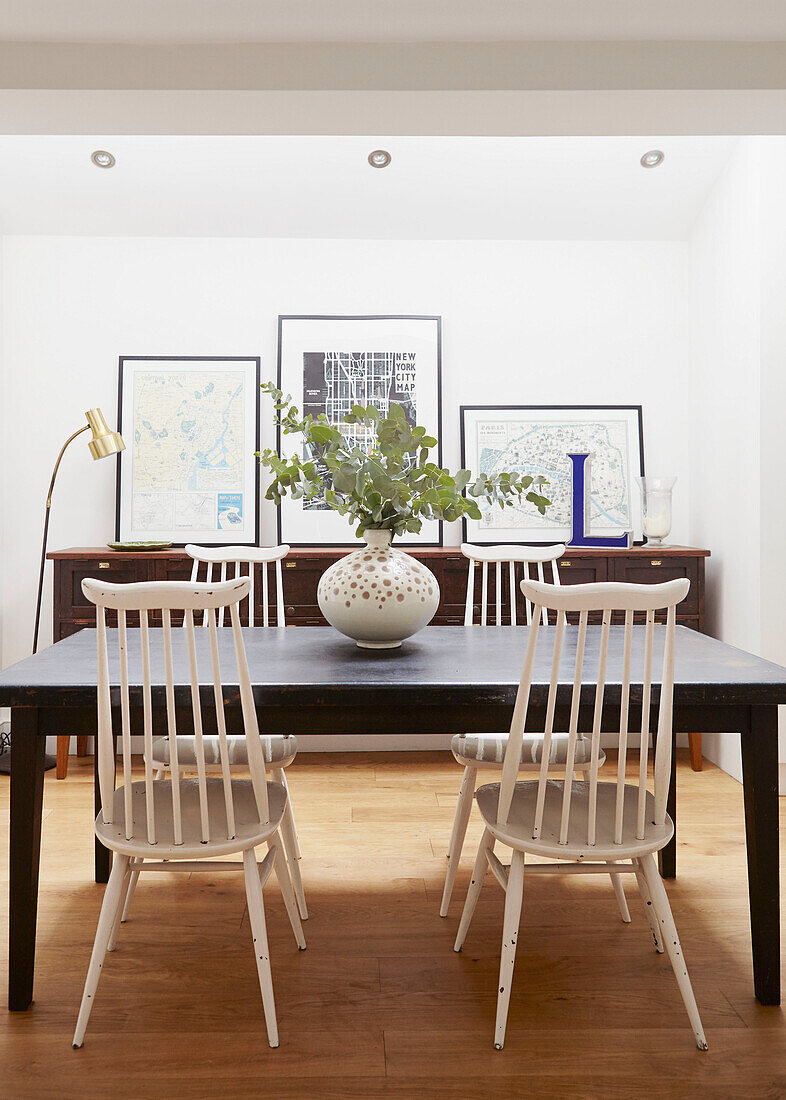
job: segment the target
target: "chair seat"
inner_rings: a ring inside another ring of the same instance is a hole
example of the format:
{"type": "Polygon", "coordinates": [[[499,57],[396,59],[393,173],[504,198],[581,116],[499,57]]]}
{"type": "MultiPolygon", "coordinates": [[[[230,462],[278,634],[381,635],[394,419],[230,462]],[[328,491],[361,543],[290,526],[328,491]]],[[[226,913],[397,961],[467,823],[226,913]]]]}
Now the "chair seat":
{"type": "MultiPolygon", "coordinates": [[[[501,768],[508,737],[508,733],[482,733],[480,734],[458,734],[453,736],[451,743],[452,752],[458,763],[466,765],[496,766],[501,768]]],[[[522,745],[521,764],[523,768],[529,765],[540,765],[543,742],[543,735],[525,736],[522,745]]],[[[549,763],[558,766],[565,764],[569,736],[565,733],[553,733],[551,742],[549,763]]],[[[591,742],[587,737],[576,741],[575,766],[580,767],[590,764],[591,755],[591,742]]],[[[599,767],[605,763],[605,755],[601,749],[599,753],[599,767]]]]}
{"type": "MultiPolygon", "coordinates": [[[[295,736],[272,735],[260,737],[266,764],[283,768],[291,764],[297,753],[298,746],[295,736]]],[[[230,766],[248,767],[246,736],[227,736],[228,752],[230,766]]],[[[194,736],[178,736],[178,764],[180,768],[196,768],[196,751],[194,736]]],[[[218,736],[204,736],[203,743],[206,766],[210,768],[220,768],[221,762],[218,736]]],[[[153,766],[170,767],[170,747],[168,738],[158,738],[153,743],[153,766]]]]}
{"type": "Polygon", "coordinates": [[[659,850],[671,840],[674,830],[672,820],[667,815],[664,825],[653,825],[655,810],[654,796],[647,791],[645,809],[645,840],[636,839],[638,787],[626,785],[624,789],[622,844],[614,844],[614,820],[617,789],[614,783],[598,783],[597,791],[596,843],[590,847],[587,842],[587,830],[590,783],[573,782],[567,844],[559,844],[564,780],[548,780],[547,785],[541,838],[533,839],[532,835],[538,787],[537,781],[517,782],[507,824],[497,825],[497,811],[500,789],[500,783],[482,785],[476,792],[477,803],[485,823],[494,837],[520,851],[568,860],[593,862],[631,858],[659,850]]]}
{"type": "Polygon", "coordinates": [[[223,781],[217,778],[207,778],[209,841],[203,844],[198,789],[198,779],[180,779],[180,794],[183,844],[174,845],[171,780],[153,782],[155,814],[156,844],[149,844],[147,840],[145,782],[132,783],[132,810],[135,836],[126,839],[123,787],[117,788],[114,797],[113,824],[104,823],[102,813],[97,816],[95,827],[96,835],[106,847],[121,854],[150,859],[179,859],[202,858],[240,852],[255,847],[270,837],[280,825],[286,804],[287,794],[281,783],[267,782],[270,822],[260,824],[251,779],[232,779],[235,820],[235,837],[228,840],[226,808],[223,781]]]}

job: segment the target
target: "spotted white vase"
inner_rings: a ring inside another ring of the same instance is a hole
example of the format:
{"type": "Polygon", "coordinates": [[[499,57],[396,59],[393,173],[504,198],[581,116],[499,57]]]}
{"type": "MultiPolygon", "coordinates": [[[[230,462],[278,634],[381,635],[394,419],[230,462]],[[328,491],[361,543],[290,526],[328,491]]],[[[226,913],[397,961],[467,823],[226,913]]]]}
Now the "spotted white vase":
{"type": "Polygon", "coordinates": [[[437,580],[429,569],[404,551],[391,547],[390,531],[370,530],[365,532],[366,546],[340,559],[327,569],[320,579],[317,596],[321,612],[332,626],[364,648],[394,648],[426,626],[436,613],[440,596],[437,580]]]}

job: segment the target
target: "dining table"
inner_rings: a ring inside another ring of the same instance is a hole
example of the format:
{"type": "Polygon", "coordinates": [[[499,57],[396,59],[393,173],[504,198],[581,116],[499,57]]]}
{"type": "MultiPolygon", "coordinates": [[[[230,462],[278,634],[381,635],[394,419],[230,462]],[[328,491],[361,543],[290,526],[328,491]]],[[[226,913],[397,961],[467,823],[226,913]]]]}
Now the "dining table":
{"type": "MultiPolygon", "coordinates": [[[[400,735],[500,731],[509,729],[528,635],[527,626],[432,626],[392,650],[363,649],[327,626],[243,629],[253,693],[262,733],[321,734],[386,734],[393,750],[400,735]]],[[[688,732],[719,733],[740,737],[741,746],[754,992],[762,1005],[780,1004],[778,781],[778,706],[786,703],[786,668],[679,625],[676,630],[672,737],[688,732]]],[[[46,736],[96,734],[96,631],[85,629],[0,672],[0,706],[11,708],[10,846],[8,1004],[12,1011],[29,1009],[33,995],[46,736]]],[[[602,727],[610,734],[619,731],[623,627],[611,626],[602,727]]],[[[550,627],[542,627],[527,714],[527,729],[542,730],[551,668],[550,627]]],[[[178,733],[190,733],[190,683],[185,631],[174,631],[174,675],[178,733]]],[[[567,627],[555,712],[555,728],[567,728],[577,627],[567,627]]],[[[590,728],[595,689],[591,670],[597,667],[601,627],[588,628],[579,727],[590,728]]],[[[150,629],[155,733],[165,734],[165,694],[161,630],[150,629]]],[[[127,631],[132,732],[141,733],[141,648],[138,628],[127,631]]],[[[633,643],[629,729],[639,730],[641,690],[636,684],[636,669],[643,664],[645,626],[635,625],[633,643]]],[[[673,751],[668,811],[675,823],[675,837],[660,854],[661,875],[675,877],[678,841],[675,755],[673,751]]],[[[228,733],[243,733],[239,694],[230,677],[223,694],[228,733]]],[[[233,632],[219,630],[219,654],[223,669],[234,668],[233,632]]],[[[96,882],[107,882],[112,855],[96,841],[96,882]]],[[[200,669],[209,669],[208,638],[197,638],[200,669]]],[[[650,730],[656,735],[659,687],[653,684],[650,730]]],[[[209,670],[200,681],[204,705],[213,701],[209,670]]],[[[119,666],[110,662],[111,683],[119,684],[119,666]]],[[[663,645],[664,628],[656,627],[655,648],[663,645]]],[[[57,834],[48,843],[67,844],[69,837],[57,834]]],[[[119,707],[119,693],[113,688],[111,705],[119,707]]],[[[109,629],[110,655],[118,649],[109,629]]]]}

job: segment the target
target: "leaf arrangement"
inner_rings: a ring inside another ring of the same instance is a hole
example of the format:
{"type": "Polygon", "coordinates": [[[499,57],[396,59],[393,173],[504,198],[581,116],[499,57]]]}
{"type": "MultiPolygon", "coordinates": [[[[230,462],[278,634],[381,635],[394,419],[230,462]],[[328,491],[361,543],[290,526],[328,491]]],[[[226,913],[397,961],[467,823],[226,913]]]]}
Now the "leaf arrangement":
{"type": "Polygon", "coordinates": [[[291,398],[268,381],[260,387],[273,398],[276,422],[285,435],[300,434],[303,438],[303,452],[284,459],[271,448],[257,453],[261,464],[274,475],[264,496],[279,505],[283,496],[314,501],[323,494],[327,505],[356,524],[356,535],[360,538],[367,529],[390,530],[393,536],[419,532],[424,519],[440,519],[450,522],[465,517],[480,519],[479,498],[504,507],[525,498],[543,514],[551,502],[537,491],[548,482],[541,476],[520,475],[509,472],[474,477],[466,468],[454,474],[428,459],[429,451],[437,446],[437,439],[427,434],[425,427],[409,425],[403,407],[391,402],[388,415],[383,417],[375,406],[354,405],[342,423],[366,430],[373,442],[366,450],[357,445],[351,434],[329,423],[325,415],[303,417],[291,398]]]}

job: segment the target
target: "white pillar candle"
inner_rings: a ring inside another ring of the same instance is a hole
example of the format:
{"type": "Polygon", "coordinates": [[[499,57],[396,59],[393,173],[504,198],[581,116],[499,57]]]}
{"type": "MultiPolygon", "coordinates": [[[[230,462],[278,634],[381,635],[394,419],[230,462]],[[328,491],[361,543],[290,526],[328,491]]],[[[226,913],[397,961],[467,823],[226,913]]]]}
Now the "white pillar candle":
{"type": "Polygon", "coordinates": [[[669,534],[670,528],[669,516],[665,510],[657,512],[646,514],[643,521],[644,531],[647,536],[651,538],[664,538],[669,534]]]}

